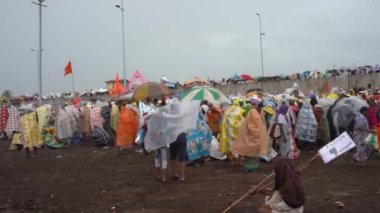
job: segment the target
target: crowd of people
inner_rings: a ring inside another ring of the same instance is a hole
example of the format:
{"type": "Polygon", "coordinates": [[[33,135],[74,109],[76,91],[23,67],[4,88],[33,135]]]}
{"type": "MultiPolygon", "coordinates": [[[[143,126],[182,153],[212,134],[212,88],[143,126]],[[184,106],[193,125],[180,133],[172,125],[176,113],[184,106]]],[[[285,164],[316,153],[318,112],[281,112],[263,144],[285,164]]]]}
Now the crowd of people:
{"type": "Polygon", "coordinates": [[[380,119],[380,106],[367,91],[366,95],[350,94],[336,88],[327,97],[318,97],[311,93],[308,97],[302,96],[294,89],[291,94],[270,95],[263,92],[232,98],[231,103],[224,103],[201,101],[182,102],[176,98],[148,99],[139,102],[113,101],[103,101],[97,100],[85,102],[79,98],[61,105],[37,102],[23,103],[10,102],[3,98],[1,105],[0,128],[3,139],[11,140],[10,150],[20,150],[25,149],[28,157],[32,157],[32,153],[37,154],[41,147],[57,149],[68,147],[74,144],[94,144],[100,147],[116,145],[122,151],[137,144],[145,154],[154,153],[155,177],[164,183],[168,181],[168,167],[171,168],[172,179],[186,182],[186,167],[190,164],[202,164],[211,159],[226,159],[234,165],[242,166],[246,172],[257,171],[262,161],[274,161],[274,169],[276,173],[274,192],[261,209],[262,213],[275,209],[299,212],[303,211],[304,194],[299,175],[288,162],[299,157],[301,150],[315,151],[344,132],[348,132],[357,146],[352,154],[354,160],[358,166],[365,166],[373,150],[379,149],[376,130],[380,119]]]}

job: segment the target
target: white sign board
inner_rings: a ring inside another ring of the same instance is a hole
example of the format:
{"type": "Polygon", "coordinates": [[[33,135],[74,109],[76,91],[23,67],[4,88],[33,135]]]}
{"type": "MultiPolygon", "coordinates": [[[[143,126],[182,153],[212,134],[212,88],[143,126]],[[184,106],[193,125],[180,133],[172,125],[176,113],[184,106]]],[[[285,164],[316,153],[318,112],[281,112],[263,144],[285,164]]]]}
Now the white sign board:
{"type": "Polygon", "coordinates": [[[318,152],[325,164],[326,164],[333,160],[344,153],[356,146],[355,144],[347,132],[344,132],[338,137],[320,149],[318,152]]]}
{"type": "Polygon", "coordinates": [[[143,125],[143,114],[146,113],[148,114],[146,115],[149,115],[156,111],[156,110],[140,101],[139,104],[139,111],[140,121],[140,125],[143,125]]]}

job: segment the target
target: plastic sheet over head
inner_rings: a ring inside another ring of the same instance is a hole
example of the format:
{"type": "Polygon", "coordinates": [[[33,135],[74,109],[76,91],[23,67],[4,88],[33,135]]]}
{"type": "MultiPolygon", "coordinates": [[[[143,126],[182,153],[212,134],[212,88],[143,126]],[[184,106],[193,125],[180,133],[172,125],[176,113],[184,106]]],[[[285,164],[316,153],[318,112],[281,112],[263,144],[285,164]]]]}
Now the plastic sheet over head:
{"type": "Polygon", "coordinates": [[[181,133],[186,132],[190,130],[195,128],[199,114],[200,105],[200,101],[193,101],[189,102],[184,102],[180,103],[176,102],[163,107],[159,108],[157,112],[151,114],[148,121],[148,130],[144,141],[145,143],[145,149],[149,152],[168,145],[176,140],[177,136],[181,133]]]}
{"type": "Polygon", "coordinates": [[[316,107],[323,108],[327,108],[331,107],[334,103],[335,101],[334,99],[326,98],[322,98],[318,99],[318,105],[317,103],[316,107]]]}
{"type": "Polygon", "coordinates": [[[334,120],[334,124],[336,128],[341,127],[347,127],[355,118],[357,112],[355,112],[351,105],[347,104],[343,104],[339,105],[338,104],[332,109],[332,113],[334,120]]]}

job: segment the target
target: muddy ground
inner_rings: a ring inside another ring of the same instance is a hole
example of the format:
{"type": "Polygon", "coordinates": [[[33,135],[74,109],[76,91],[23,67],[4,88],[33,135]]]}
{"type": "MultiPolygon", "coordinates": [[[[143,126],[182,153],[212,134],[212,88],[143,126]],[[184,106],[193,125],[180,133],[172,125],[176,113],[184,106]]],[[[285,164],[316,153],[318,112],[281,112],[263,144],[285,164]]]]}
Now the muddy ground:
{"type": "MultiPolygon", "coordinates": [[[[171,179],[165,185],[154,178],[153,156],[136,153],[137,148],[133,148],[120,155],[116,148],[102,149],[90,145],[84,146],[73,146],[69,148],[57,150],[43,149],[39,151],[38,156],[27,158],[24,152],[8,152],[9,142],[0,141],[0,212],[220,212],[271,172],[271,163],[262,163],[259,172],[245,173],[241,167],[232,167],[227,161],[210,161],[201,166],[188,166],[188,180],[185,184],[171,179]]],[[[322,162],[317,162],[302,173],[307,197],[304,212],[380,212],[380,161],[378,157],[370,160],[368,167],[357,167],[347,158],[342,157],[325,166],[322,162]],[[340,201],[345,204],[345,208],[338,208],[335,202],[340,201]]],[[[254,212],[264,201],[264,195],[258,195],[244,200],[231,210],[231,212],[254,212]]],[[[298,164],[312,157],[313,153],[303,152],[300,158],[293,163],[298,164]]]]}

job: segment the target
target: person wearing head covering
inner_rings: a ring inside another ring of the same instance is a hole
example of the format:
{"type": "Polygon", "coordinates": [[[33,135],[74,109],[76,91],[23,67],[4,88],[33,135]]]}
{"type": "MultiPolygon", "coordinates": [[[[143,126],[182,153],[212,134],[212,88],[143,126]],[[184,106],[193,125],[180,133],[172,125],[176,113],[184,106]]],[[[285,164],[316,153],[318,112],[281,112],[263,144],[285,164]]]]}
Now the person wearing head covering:
{"type": "Polygon", "coordinates": [[[240,128],[236,139],[231,148],[232,152],[240,155],[245,157],[244,164],[244,168],[246,172],[251,172],[259,168],[260,161],[259,157],[267,154],[268,150],[268,138],[266,126],[262,123],[260,114],[256,109],[252,109],[248,114],[244,120],[240,128]]]}
{"type": "Polygon", "coordinates": [[[8,110],[7,103],[8,102],[4,99],[1,104],[0,111],[0,133],[4,134],[3,135],[3,138],[6,139],[8,138],[5,130],[6,128],[9,115],[8,110]]]}
{"type": "Polygon", "coordinates": [[[119,109],[116,103],[112,102],[111,105],[110,122],[110,126],[113,131],[116,132],[117,128],[118,121],[119,117],[119,109]]]}
{"type": "Polygon", "coordinates": [[[91,128],[91,110],[89,107],[85,106],[84,106],[80,108],[80,112],[78,122],[78,129],[80,134],[82,134],[82,142],[89,142],[90,138],[91,128]]]}
{"type": "Polygon", "coordinates": [[[135,141],[136,136],[138,131],[139,123],[139,119],[137,111],[136,111],[130,106],[123,106],[120,111],[119,118],[117,126],[116,135],[116,146],[117,146],[121,149],[132,147],[135,141]]]}
{"type": "Polygon", "coordinates": [[[232,153],[230,149],[231,146],[237,136],[240,127],[244,120],[244,115],[243,117],[244,110],[238,105],[232,105],[227,108],[223,114],[222,118],[221,133],[220,150],[221,152],[226,154],[234,166],[235,165],[239,165],[241,164],[240,159],[240,157],[236,158],[232,153]]]}
{"type": "Polygon", "coordinates": [[[286,159],[282,158],[276,158],[273,165],[275,174],[275,183],[274,190],[271,196],[266,198],[265,205],[261,207],[258,211],[260,213],[302,213],[305,200],[305,194],[303,185],[301,179],[300,175],[286,159]]]}
{"type": "Polygon", "coordinates": [[[299,156],[300,152],[296,145],[292,127],[291,118],[288,111],[289,109],[288,105],[284,102],[283,102],[280,107],[279,107],[275,116],[272,120],[271,126],[269,128],[270,132],[276,123],[277,124],[279,125],[281,129],[281,134],[279,138],[274,138],[275,142],[279,146],[278,150],[279,152],[282,157],[291,159],[295,159],[299,156]]]}
{"type": "Polygon", "coordinates": [[[310,104],[312,108],[312,110],[314,114],[316,121],[319,123],[321,119],[323,111],[315,106],[319,103],[318,102],[317,99],[315,95],[312,95],[310,99],[310,104]]]}
{"type": "Polygon", "coordinates": [[[220,134],[220,119],[222,114],[222,110],[220,107],[216,106],[215,106],[211,103],[209,103],[209,108],[210,108],[208,112],[207,113],[208,123],[209,127],[211,130],[214,136],[216,136],[219,132],[220,134]]]}
{"type": "Polygon", "coordinates": [[[16,133],[21,133],[21,132],[20,113],[18,109],[15,105],[13,105],[8,108],[8,119],[7,124],[5,130],[8,136],[13,138],[13,134],[16,133]]]}
{"type": "Polygon", "coordinates": [[[20,117],[20,121],[22,130],[22,134],[24,141],[24,146],[23,146],[29,157],[30,155],[30,151],[33,150],[36,156],[37,154],[38,147],[39,149],[43,143],[39,127],[38,128],[37,116],[36,112],[32,111],[27,113],[20,117]]]}
{"type": "Polygon", "coordinates": [[[62,108],[60,108],[56,117],[55,120],[54,126],[56,130],[56,136],[59,141],[64,143],[66,145],[64,146],[69,146],[71,143],[71,139],[73,136],[76,127],[75,126],[75,119],[66,111],[62,108]]]}
{"type": "Polygon", "coordinates": [[[300,145],[308,146],[311,148],[314,146],[317,139],[318,123],[313,112],[312,107],[308,102],[304,103],[298,114],[295,132],[295,135],[297,139],[298,145],[302,144],[300,145]],[[309,143],[304,143],[307,142],[309,143]],[[311,143],[313,144],[308,144],[311,143]],[[309,146],[312,145],[311,147],[309,146]]]}
{"type": "Polygon", "coordinates": [[[207,114],[209,110],[208,102],[207,100],[203,100],[201,103],[200,108],[200,112],[201,112],[200,114],[205,122],[208,123],[208,118],[207,114]]]}
{"type": "Polygon", "coordinates": [[[357,116],[356,114],[354,128],[352,138],[356,145],[356,152],[354,156],[358,166],[366,166],[365,162],[369,157],[371,151],[369,145],[365,141],[369,134],[373,132],[371,130],[369,127],[368,121],[366,117],[368,114],[368,108],[366,107],[362,107],[359,114],[358,112],[357,116]]]}
{"type": "Polygon", "coordinates": [[[375,127],[378,121],[377,120],[376,104],[374,98],[372,97],[370,97],[367,102],[369,106],[368,111],[368,116],[369,128],[371,129],[375,127]]]}

